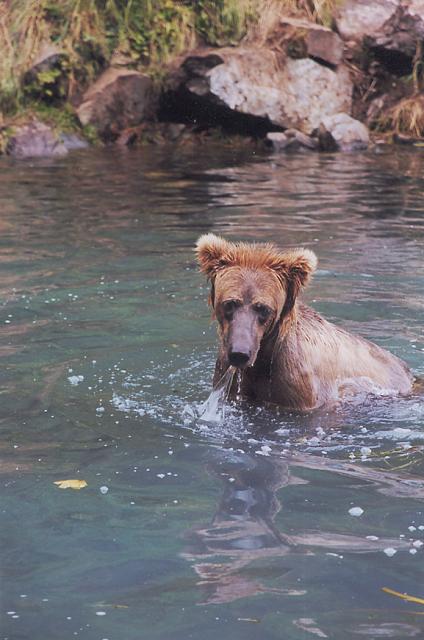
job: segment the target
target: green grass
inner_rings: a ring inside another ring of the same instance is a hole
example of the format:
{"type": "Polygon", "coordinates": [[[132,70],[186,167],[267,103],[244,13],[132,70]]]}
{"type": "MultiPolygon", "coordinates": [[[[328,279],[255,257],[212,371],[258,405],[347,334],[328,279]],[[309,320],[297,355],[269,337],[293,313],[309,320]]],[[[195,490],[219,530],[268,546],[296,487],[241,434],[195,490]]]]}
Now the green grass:
{"type": "Polygon", "coordinates": [[[194,0],[190,1],[154,0],[11,0],[0,5],[0,110],[6,113],[13,113],[28,100],[41,99],[48,103],[64,101],[86,86],[109,62],[114,52],[124,54],[137,68],[146,68],[160,75],[158,71],[173,56],[196,45],[200,41],[210,44],[235,44],[246,32],[248,22],[252,17],[255,0],[194,0]],[[53,43],[61,53],[60,62],[51,70],[41,72],[27,84],[26,77],[44,43],[53,43]]]}
{"type": "Polygon", "coordinates": [[[15,112],[29,101],[40,100],[50,105],[64,102],[86,87],[108,64],[114,52],[122,53],[137,68],[146,69],[158,78],[164,66],[172,57],[199,44],[224,46],[237,44],[259,22],[266,28],[266,20],[284,13],[300,15],[325,24],[331,23],[334,11],[340,0],[51,0],[8,0],[0,3],[0,111],[6,114],[15,112]],[[33,65],[44,43],[53,43],[61,53],[60,60],[52,70],[44,71],[27,81],[28,71],[33,65]]]}

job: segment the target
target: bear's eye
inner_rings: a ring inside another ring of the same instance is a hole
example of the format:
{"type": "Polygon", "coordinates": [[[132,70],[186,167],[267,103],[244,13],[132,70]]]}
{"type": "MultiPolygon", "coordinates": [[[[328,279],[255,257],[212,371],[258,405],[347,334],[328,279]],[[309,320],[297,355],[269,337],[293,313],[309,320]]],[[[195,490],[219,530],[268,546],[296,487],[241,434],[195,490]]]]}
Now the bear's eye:
{"type": "Polygon", "coordinates": [[[258,316],[258,318],[261,323],[265,323],[267,321],[271,314],[271,310],[267,306],[263,304],[258,303],[254,305],[254,309],[258,316]]]}
{"type": "Polygon", "coordinates": [[[236,300],[234,300],[230,299],[232,300],[227,300],[222,303],[222,307],[224,314],[227,319],[231,318],[234,312],[240,305],[240,303],[236,300]]]}

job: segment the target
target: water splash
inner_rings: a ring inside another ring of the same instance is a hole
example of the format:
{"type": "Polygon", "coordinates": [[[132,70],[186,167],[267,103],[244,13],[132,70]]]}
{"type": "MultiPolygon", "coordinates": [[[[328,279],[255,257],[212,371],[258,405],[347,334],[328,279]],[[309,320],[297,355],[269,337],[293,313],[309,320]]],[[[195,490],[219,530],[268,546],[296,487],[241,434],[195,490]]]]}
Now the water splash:
{"type": "Polygon", "coordinates": [[[236,388],[236,398],[239,402],[240,401],[242,397],[242,373],[240,369],[237,369],[236,372],[236,388]]]}
{"type": "Polygon", "coordinates": [[[235,367],[230,366],[215,386],[207,399],[199,408],[197,412],[197,419],[208,424],[221,424],[224,422],[226,410],[228,406],[227,400],[236,370],[235,367]]]}
{"type": "MultiPolygon", "coordinates": [[[[363,393],[357,393],[332,407],[304,413],[294,412],[266,403],[259,405],[238,399],[236,372],[229,369],[211,392],[210,380],[213,373],[214,352],[197,350],[183,356],[171,358],[164,362],[147,364],[141,372],[131,372],[131,363],[121,362],[112,369],[110,380],[98,381],[86,378],[104,398],[106,382],[112,387],[111,407],[120,413],[143,419],[138,422],[141,429],[149,420],[173,430],[181,428],[190,430],[212,442],[229,443],[233,446],[251,444],[257,451],[263,445],[271,446],[274,451],[311,451],[327,456],[343,457],[363,462],[389,458],[398,464],[407,456],[424,455],[424,406],[421,395],[394,397],[382,393],[370,394],[367,387],[363,393]],[[234,392],[234,399],[228,400],[229,388],[234,392]],[[201,397],[208,399],[202,403],[201,397]]],[[[98,412],[96,420],[107,414],[98,412]]]]}

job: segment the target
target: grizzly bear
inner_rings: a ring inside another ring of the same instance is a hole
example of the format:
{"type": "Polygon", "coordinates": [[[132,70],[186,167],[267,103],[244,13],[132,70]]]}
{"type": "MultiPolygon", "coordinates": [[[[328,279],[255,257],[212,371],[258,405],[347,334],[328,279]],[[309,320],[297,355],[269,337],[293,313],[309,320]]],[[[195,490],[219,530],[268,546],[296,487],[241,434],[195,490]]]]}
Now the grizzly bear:
{"type": "Polygon", "coordinates": [[[320,407],[360,391],[370,393],[405,394],[411,391],[413,378],[405,363],[387,351],[330,323],[312,309],[298,301],[298,295],[309,281],[317,266],[317,256],[310,250],[302,248],[281,252],[272,244],[233,243],[209,233],[199,238],[196,248],[200,268],[211,282],[210,302],[217,320],[220,343],[213,384],[217,384],[230,365],[240,370],[239,393],[244,398],[261,402],[267,401],[289,408],[302,410],[320,407]]]}

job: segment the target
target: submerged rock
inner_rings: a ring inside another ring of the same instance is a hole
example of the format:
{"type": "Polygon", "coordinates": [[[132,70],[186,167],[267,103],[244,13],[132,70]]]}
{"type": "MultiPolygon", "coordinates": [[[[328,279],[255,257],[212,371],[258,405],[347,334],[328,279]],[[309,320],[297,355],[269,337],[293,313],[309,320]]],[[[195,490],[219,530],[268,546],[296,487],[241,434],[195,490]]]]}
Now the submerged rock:
{"type": "MultiPolygon", "coordinates": [[[[350,112],[352,100],[352,84],[347,69],[342,66],[335,71],[307,58],[297,59],[286,58],[282,61],[273,50],[263,48],[241,47],[235,49],[227,48],[205,51],[200,55],[187,57],[177,71],[172,74],[168,82],[168,91],[165,98],[168,103],[168,110],[186,115],[188,120],[210,119],[209,123],[225,125],[225,118],[235,120],[244,116],[247,127],[247,118],[261,120],[265,132],[273,127],[294,128],[308,134],[318,127],[323,117],[333,115],[341,111],[350,112]]],[[[251,129],[256,127],[253,119],[251,129]]]]}
{"type": "Polygon", "coordinates": [[[320,151],[329,152],[334,152],[340,150],[335,140],[332,135],[325,127],[322,123],[321,123],[318,129],[318,142],[320,151]]]}
{"type": "Polygon", "coordinates": [[[303,148],[314,150],[318,148],[318,140],[307,135],[295,129],[288,129],[284,132],[271,132],[267,133],[266,138],[267,144],[276,152],[297,150],[303,148]]]}
{"type": "Polygon", "coordinates": [[[15,129],[9,140],[6,151],[10,155],[19,158],[52,157],[63,156],[68,153],[68,149],[59,135],[49,126],[36,120],[29,123],[15,128],[15,129]]]}
{"type": "Polygon", "coordinates": [[[137,71],[119,68],[108,68],[88,90],[84,95],[81,103],[77,110],[78,117],[82,125],[92,124],[103,139],[109,140],[117,137],[121,131],[138,125],[152,114],[153,94],[153,86],[152,81],[148,76],[137,71]]]}
{"type": "Polygon", "coordinates": [[[266,136],[266,142],[268,146],[272,148],[272,150],[276,152],[280,152],[286,150],[291,144],[293,140],[289,138],[282,132],[269,132],[266,136]]]}
{"type": "Polygon", "coordinates": [[[90,146],[88,142],[75,134],[69,133],[62,133],[58,135],[60,140],[68,151],[78,150],[87,148],[90,146]]]}
{"type": "Polygon", "coordinates": [[[369,133],[367,128],[364,124],[344,113],[339,113],[333,116],[323,118],[318,132],[319,144],[320,149],[326,151],[333,151],[337,150],[348,151],[362,150],[367,148],[369,143],[369,133]]]}
{"type": "Polygon", "coordinates": [[[287,129],[284,134],[291,139],[296,140],[298,144],[302,147],[313,150],[318,148],[318,143],[317,139],[307,135],[295,129],[287,129]]]}

